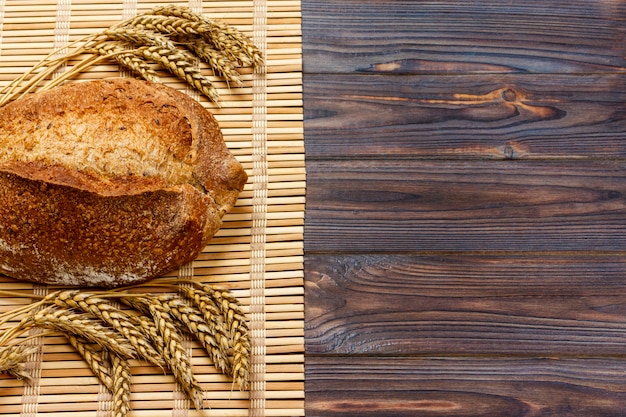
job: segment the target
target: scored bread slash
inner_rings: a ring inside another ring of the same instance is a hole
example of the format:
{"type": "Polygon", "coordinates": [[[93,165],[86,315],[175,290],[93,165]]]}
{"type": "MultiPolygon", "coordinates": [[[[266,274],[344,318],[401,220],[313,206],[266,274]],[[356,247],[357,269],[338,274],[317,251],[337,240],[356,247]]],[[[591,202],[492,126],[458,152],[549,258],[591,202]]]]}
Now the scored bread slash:
{"type": "Polygon", "coordinates": [[[139,283],[162,275],[195,259],[221,225],[223,215],[233,207],[247,180],[246,172],[224,143],[219,126],[211,113],[187,95],[164,85],[128,78],[114,78],[66,85],[16,100],[0,108],[0,200],[4,208],[0,213],[0,273],[19,279],[60,285],[114,287],[139,283]]]}

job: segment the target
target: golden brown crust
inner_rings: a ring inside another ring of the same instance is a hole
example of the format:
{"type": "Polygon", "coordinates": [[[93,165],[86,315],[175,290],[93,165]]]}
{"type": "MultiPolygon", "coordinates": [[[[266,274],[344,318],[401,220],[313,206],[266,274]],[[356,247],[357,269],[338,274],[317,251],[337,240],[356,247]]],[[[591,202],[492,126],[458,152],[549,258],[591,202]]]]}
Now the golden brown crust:
{"type": "Polygon", "coordinates": [[[247,179],[246,173],[225,145],[217,121],[199,103],[185,95],[165,86],[132,79],[113,79],[65,86],[12,103],[0,109],[0,201],[4,208],[0,213],[0,272],[19,279],[67,285],[112,287],[140,282],[161,275],[194,259],[221,225],[222,215],[232,208],[247,179]]]}

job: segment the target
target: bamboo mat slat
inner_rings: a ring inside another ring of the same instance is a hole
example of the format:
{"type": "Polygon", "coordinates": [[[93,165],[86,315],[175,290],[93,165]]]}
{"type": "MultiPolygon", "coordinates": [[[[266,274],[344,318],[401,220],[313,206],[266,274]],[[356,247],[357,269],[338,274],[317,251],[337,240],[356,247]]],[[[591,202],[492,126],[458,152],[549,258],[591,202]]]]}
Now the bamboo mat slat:
{"type": "MultiPolygon", "coordinates": [[[[247,171],[249,180],[234,209],[225,216],[223,227],[193,263],[171,273],[167,277],[191,277],[195,280],[230,289],[241,302],[248,317],[253,345],[251,387],[249,392],[232,391],[232,383],[215,369],[203,348],[194,340],[185,340],[195,372],[205,391],[207,409],[197,412],[185,398],[172,376],[142,361],[132,360],[131,417],[186,416],[304,416],[304,335],[303,232],[306,179],[303,136],[301,34],[301,5],[299,0],[150,1],[138,0],[0,0],[0,89],[54,50],[86,35],[99,32],[113,24],[159,5],[178,4],[231,24],[252,38],[265,55],[265,64],[259,68],[242,70],[243,86],[230,88],[225,82],[215,79],[221,98],[221,107],[217,106],[166,73],[160,72],[162,82],[190,95],[215,114],[227,144],[247,171]]],[[[31,341],[42,348],[29,358],[28,368],[35,377],[35,383],[30,386],[0,373],[0,417],[105,417],[111,415],[111,396],[62,336],[38,336],[31,341]]],[[[0,276],[0,289],[44,295],[52,288],[0,276]]],[[[79,75],[75,80],[86,80],[129,75],[114,64],[102,63],[79,75]]],[[[30,298],[0,297],[0,313],[31,303],[30,298]]],[[[13,321],[1,326],[6,328],[17,323],[13,321]]]]}

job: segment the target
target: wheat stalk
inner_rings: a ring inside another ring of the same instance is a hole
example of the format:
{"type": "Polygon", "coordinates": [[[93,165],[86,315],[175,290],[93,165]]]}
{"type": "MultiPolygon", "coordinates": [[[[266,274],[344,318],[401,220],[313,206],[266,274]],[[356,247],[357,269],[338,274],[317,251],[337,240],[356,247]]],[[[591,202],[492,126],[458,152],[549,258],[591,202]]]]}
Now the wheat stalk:
{"type": "Polygon", "coordinates": [[[192,12],[189,8],[175,5],[156,7],[150,11],[119,23],[100,33],[82,38],[52,52],[31,69],[0,90],[0,106],[34,91],[43,83],[39,91],[49,90],[106,59],[113,59],[121,66],[152,82],[159,82],[159,78],[146,60],[151,60],[162,65],[171,72],[204,94],[211,100],[218,103],[219,97],[211,81],[194,65],[195,57],[184,48],[176,45],[187,43],[190,51],[197,54],[197,58],[208,63],[216,75],[222,76],[229,82],[240,83],[240,78],[235,66],[260,66],[263,62],[263,55],[250,39],[233,27],[192,12]],[[86,53],[91,55],[81,60],[58,77],[50,79],[57,69],[86,53]],[[60,58],[55,56],[66,49],[71,51],[60,58]]]}
{"type": "Polygon", "coordinates": [[[191,281],[192,287],[175,286],[186,299],[174,293],[150,295],[122,291],[90,292],[78,290],[64,290],[55,292],[28,306],[0,315],[0,324],[23,316],[18,325],[0,334],[0,370],[22,378],[28,378],[23,365],[24,359],[36,347],[4,346],[7,342],[36,326],[60,332],[66,336],[69,342],[84,359],[92,371],[114,396],[114,416],[125,417],[130,409],[130,371],[128,360],[137,354],[157,365],[169,368],[198,411],[203,407],[203,392],[193,372],[190,358],[182,342],[182,337],[177,327],[181,323],[202,344],[218,369],[230,377],[243,389],[248,386],[250,346],[245,316],[237,299],[229,292],[191,281]],[[117,299],[137,310],[140,314],[129,314],[114,305],[109,298],[117,299]]]}
{"type": "MultiPolygon", "coordinates": [[[[199,34],[204,35],[204,38],[218,49],[228,53],[233,60],[241,65],[260,65],[263,61],[262,54],[252,41],[235,28],[224,23],[215,21],[200,14],[195,13],[188,7],[176,5],[155,6],[149,13],[153,15],[168,17],[169,19],[178,18],[191,22],[198,23],[197,30],[199,34]]],[[[176,26],[175,22],[172,26],[176,26]]]]}

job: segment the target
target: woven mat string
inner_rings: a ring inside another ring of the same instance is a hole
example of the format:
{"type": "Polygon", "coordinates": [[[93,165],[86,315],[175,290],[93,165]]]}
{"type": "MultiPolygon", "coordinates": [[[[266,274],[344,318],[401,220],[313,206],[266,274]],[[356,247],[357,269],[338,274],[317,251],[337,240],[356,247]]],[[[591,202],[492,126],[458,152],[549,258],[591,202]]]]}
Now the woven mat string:
{"type": "MultiPolygon", "coordinates": [[[[251,241],[251,287],[250,326],[252,349],[252,371],[250,377],[251,384],[249,417],[260,417],[265,415],[266,401],[265,395],[266,387],[266,340],[265,323],[266,319],[265,304],[265,271],[268,179],[267,142],[267,95],[266,66],[262,65],[256,68],[253,74],[253,112],[252,116],[253,152],[253,176],[255,180],[253,190],[253,207],[251,241]]],[[[265,56],[267,47],[266,33],[267,17],[267,0],[254,0],[253,41],[265,56]]]]}

